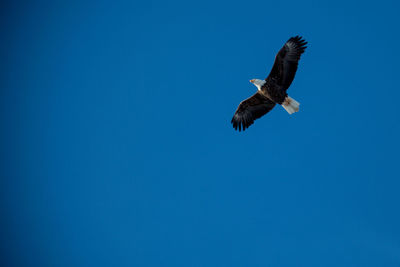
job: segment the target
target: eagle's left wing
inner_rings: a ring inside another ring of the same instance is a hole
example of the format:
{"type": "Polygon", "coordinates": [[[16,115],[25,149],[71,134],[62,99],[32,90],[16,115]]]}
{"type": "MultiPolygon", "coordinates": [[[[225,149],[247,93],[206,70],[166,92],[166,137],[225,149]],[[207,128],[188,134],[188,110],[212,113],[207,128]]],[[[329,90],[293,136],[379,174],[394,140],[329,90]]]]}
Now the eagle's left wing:
{"type": "Polygon", "coordinates": [[[291,84],[295,76],[298,67],[298,63],[301,56],[304,52],[307,47],[307,42],[299,36],[296,36],[289,39],[277,54],[275,58],[274,64],[270,73],[266,80],[271,79],[275,80],[276,84],[281,86],[286,91],[291,84]]]}
{"type": "Polygon", "coordinates": [[[257,92],[256,94],[245,100],[240,103],[233,117],[231,122],[236,130],[239,128],[239,131],[244,130],[254,123],[254,119],[255,120],[261,117],[267,113],[275,107],[275,103],[266,97],[257,92]]]}

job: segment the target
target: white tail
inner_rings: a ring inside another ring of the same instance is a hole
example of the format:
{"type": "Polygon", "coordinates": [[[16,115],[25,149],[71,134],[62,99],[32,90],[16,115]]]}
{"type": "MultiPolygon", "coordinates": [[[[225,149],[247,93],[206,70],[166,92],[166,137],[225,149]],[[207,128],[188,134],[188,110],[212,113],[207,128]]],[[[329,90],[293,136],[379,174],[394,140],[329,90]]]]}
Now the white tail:
{"type": "Polygon", "coordinates": [[[287,96],[282,104],[282,107],[290,114],[292,114],[298,111],[299,111],[299,105],[301,104],[292,98],[288,96],[287,96]]]}

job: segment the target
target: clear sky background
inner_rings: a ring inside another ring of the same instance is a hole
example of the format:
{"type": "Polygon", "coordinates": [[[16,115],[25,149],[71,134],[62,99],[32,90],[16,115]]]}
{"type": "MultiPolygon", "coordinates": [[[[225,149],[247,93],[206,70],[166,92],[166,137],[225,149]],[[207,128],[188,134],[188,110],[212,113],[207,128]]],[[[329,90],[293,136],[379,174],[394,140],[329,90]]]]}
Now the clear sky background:
{"type": "Polygon", "coordinates": [[[1,41],[0,45],[1,125],[0,234],[1,266],[97,266],[308,266],[400,266],[400,185],[399,46],[400,6],[397,1],[121,1],[33,2],[1,1],[1,41]],[[267,77],[277,52],[288,38],[301,34],[309,42],[289,94],[301,103],[300,112],[290,116],[279,106],[244,132],[235,132],[229,122],[239,102],[257,90],[248,79],[267,77]]]}

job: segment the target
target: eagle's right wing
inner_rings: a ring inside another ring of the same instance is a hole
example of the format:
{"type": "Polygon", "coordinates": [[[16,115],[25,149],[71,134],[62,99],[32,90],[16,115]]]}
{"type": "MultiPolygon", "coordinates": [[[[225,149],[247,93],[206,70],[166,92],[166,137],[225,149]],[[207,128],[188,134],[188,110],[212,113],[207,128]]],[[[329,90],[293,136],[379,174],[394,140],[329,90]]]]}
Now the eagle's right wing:
{"type": "Polygon", "coordinates": [[[275,103],[266,97],[257,92],[256,94],[245,100],[240,103],[233,117],[231,122],[236,130],[239,128],[239,131],[244,130],[254,123],[254,119],[255,120],[261,117],[267,113],[275,107],[275,103]]]}

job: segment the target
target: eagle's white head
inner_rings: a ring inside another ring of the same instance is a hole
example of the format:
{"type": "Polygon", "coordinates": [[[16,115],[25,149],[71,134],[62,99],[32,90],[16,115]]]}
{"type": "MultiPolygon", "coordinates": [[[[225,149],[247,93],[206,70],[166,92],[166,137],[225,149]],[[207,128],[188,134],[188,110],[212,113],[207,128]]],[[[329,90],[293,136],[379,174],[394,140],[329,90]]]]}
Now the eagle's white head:
{"type": "Polygon", "coordinates": [[[266,81],[257,79],[253,79],[249,81],[254,84],[258,89],[259,91],[260,89],[265,83],[265,82],[266,81]]]}

